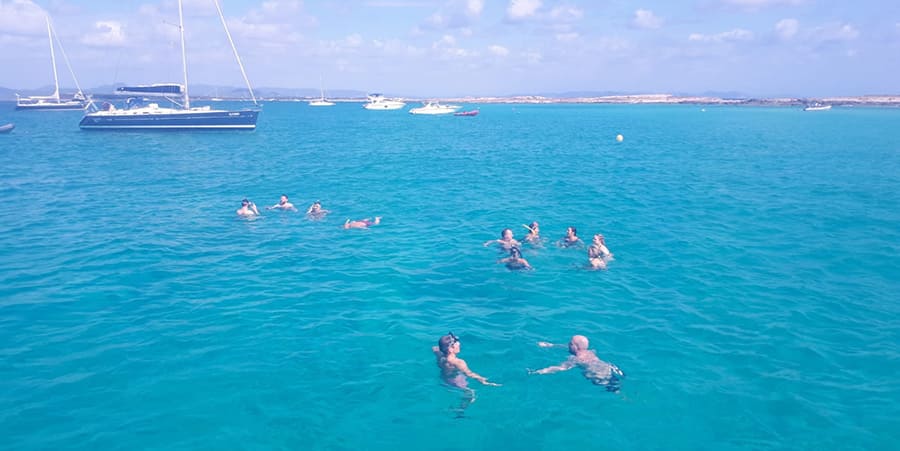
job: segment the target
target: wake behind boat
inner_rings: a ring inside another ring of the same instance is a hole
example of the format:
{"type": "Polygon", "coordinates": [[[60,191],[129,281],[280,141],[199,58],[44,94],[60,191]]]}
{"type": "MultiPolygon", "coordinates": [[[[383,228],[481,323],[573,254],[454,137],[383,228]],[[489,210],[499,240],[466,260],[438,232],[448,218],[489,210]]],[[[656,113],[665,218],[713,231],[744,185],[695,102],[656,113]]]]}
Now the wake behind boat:
{"type": "MultiPolygon", "coordinates": [[[[140,96],[165,96],[181,94],[183,102],[177,107],[161,107],[157,102],[145,105],[137,105],[124,109],[117,109],[113,106],[104,104],[107,108],[85,114],[79,125],[81,129],[95,130],[144,129],[176,130],[181,129],[255,129],[259,112],[258,108],[253,109],[233,110],[213,109],[208,106],[191,108],[188,88],[182,0],[178,0],[178,4],[184,84],[163,84],[125,87],[117,92],[125,94],[134,94],[140,96]]],[[[214,1],[227,36],[254,104],[258,105],[228,29],[218,0],[214,1]]]]}
{"type": "Polygon", "coordinates": [[[63,48],[57,37],[56,39],[67,66],[78,90],[72,99],[66,100],[61,99],[60,95],[59,82],[54,47],[54,35],[49,15],[46,20],[50,50],[51,62],[53,70],[54,82],[54,94],[47,96],[21,96],[16,94],[16,110],[47,111],[78,110],[83,110],[87,106],[84,96],[76,78],[63,48]]]}
{"type": "Polygon", "coordinates": [[[452,114],[462,108],[458,105],[442,105],[438,102],[427,102],[421,107],[419,107],[410,109],[409,113],[419,115],[437,115],[452,114]]]}

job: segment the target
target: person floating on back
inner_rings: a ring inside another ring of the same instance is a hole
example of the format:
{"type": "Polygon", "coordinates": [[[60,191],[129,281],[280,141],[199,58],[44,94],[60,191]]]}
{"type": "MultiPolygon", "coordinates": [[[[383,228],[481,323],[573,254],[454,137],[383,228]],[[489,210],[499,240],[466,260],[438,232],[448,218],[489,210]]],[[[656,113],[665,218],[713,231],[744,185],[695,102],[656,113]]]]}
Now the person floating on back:
{"type": "Polygon", "coordinates": [[[577,229],[573,226],[567,227],[566,235],[556,243],[560,247],[566,247],[564,248],[583,246],[584,244],[582,240],[577,236],[577,229]]]}
{"type": "Polygon", "coordinates": [[[306,212],[307,218],[314,220],[318,220],[324,218],[330,211],[322,208],[320,201],[316,200],[313,204],[312,203],[306,212]]]}
{"type": "Polygon", "coordinates": [[[437,365],[441,372],[441,378],[444,383],[451,387],[461,389],[465,395],[462,403],[457,414],[461,415],[463,410],[475,401],[475,394],[474,390],[468,387],[468,382],[467,377],[471,377],[484,385],[493,386],[500,386],[500,384],[490,382],[484,377],[470,370],[465,361],[457,356],[460,351],[460,340],[451,332],[439,339],[437,346],[433,346],[432,350],[437,360],[437,365]]]}
{"type": "Polygon", "coordinates": [[[236,210],[236,214],[241,217],[246,218],[253,218],[259,216],[259,212],[255,204],[246,198],[242,200],[240,209],[236,210]]]}
{"type": "Polygon", "coordinates": [[[529,270],[533,269],[527,260],[523,258],[520,249],[517,247],[511,247],[510,250],[510,255],[509,257],[498,260],[498,263],[505,263],[507,268],[510,270],[529,270]]]}
{"type": "MultiPolygon", "coordinates": [[[[584,376],[596,385],[602,385],[606,387],[607,391],[618,392],[620,387],[620,378],[625,375],[619,368],[612,364],[603,361],[598,358],[593,350],[588,350],[589,342],[585,336],[575,334],[567,345],[570,357],[558,365],[551,366],[537,370],[528,370],[529,374],[549,374],[568,370],[577,366],[581,368],[584,376]]],[[[538,346],[547,348],[567,346],[538,341],[538,346]]]]}
{"type": "Polygon", "coordinates": [[[483,245],[486,247],[492,244],[497,244],[503,249],[507,251],[514,247],[520,247],[521,245],[518,241],[513,238],[513,233],[511,229],[507,228],[501,232],[501,238],[499,239],[486,241],[483,245]]]}
{"type": "Polygon", "coordinates": [[[294,205],[288,200],[288,196],[285,194],[281,195],[279,203],[266,208],[269,210],[278,209],[288,211],[297,211],[294,205]]]}
{"type": "Polygon", "coordinates": [[[353,221],[348,218],[343,226],[344,229],[363,228],[367,228],[371,226],[380,224],[381,216],[376,216],[373,222],[370,218],[353,221]]]}
{"type": "Polygon", "coordinates": [[[589,262],[593,270],[594,269],[607,269],[607,263],[613,260],[613,255],[605,245],[605,237],[601,234],[595,234],[592,243],[588,250],[588,254],[589,262]]]}

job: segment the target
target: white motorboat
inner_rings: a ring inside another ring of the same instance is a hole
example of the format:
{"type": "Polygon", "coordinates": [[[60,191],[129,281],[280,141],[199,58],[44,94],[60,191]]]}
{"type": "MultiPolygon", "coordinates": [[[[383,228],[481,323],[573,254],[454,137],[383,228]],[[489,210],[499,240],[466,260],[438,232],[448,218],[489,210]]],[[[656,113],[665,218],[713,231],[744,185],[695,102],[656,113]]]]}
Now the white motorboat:
{"type": "Polygon", "coordinates": [[[375,93],[368,95],[369,102],[363,105],[364,108],[370,110],[396,110],[404,108],[406,104],[402,101],[386,99],[382,94],[375,93]]]}
{"type": "Polygon", "coordinates": [[[462,108],[458,105],[442,105],[437,102],[426,102],[422,107],[412,108],[409,112],[410,114],[425,115],[436,115],[451,114],[456,112],[462,108]]]}
{"type": "Polygon", "coordinates": [[[817,103],[804,107],[804,111],[822,111],[829,110],[833,107],[830,105],[824,105],[817,103]]]}

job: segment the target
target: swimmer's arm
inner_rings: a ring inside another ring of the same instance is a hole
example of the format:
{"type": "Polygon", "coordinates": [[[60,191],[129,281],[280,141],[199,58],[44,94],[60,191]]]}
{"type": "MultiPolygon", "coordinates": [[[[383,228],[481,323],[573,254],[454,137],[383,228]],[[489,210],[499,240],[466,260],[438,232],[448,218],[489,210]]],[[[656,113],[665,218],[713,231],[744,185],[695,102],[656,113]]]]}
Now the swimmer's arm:
{"type": "Polygon", "coordinates": [[[533,269],[533,268],[526,259],[522,258],[521,257],[520,261],[523,265],[524,263],[525,268],[529,269],[533,269]]]}
{"type": "Polygon", "coordinates": [[[486,247],[490,245],[491,244],[496,243],[500,240],[489,240],[485,242],[484,242],[483,246],[486,247]]]}
{"type": "Polygon", "coordinates": [[[559,365],[552,366],[544,368],[537,370],[530,370],[529,372],[532,374],[549,374],[568,370],[574,367],[575,363],[573,360],[569,359],[559,365]]]}
{"type": "Polygon", "coordinates": [[[490,382],[484,377],[470,370],[467,365],[465,361],[461,359],[456,359],[455,365],[459,371],[467,376],[479,381],[482,385],[500,386],[500,384],[490,382]]]}
{"type": "Polygon", "coordinates": [[[443,356],[443,355],[440,351],[438,346],[433,346],[432,349],[433,352],[437,358],[439,358],[443,356]]]}
{"type": "Polygon", "coordinates": [[[251,201],[250,206],[251,208],[256,215],[258,215],[260,214],[255,203],[252,203],[251,201]]]}

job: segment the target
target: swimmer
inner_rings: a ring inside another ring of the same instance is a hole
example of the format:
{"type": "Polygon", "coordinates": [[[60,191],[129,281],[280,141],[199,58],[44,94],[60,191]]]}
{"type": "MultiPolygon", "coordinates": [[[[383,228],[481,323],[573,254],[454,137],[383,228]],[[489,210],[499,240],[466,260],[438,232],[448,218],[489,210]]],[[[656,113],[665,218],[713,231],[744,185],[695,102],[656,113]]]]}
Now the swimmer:
{"type": "Polygon", "coordinates": [[[278,209],[284,210],[297,211],[295,207],[288,199],[288,195],[281,195],[279,203],[269,207],[267,207],[267,210],[278,209]]]}
{"type": "Polygon", "coordinates": [[[441,371],[441,379],[446,385],[463,390],[465,396],[458,412],[460,416],[463,410],[475,401],[475,394],[474,390],[468,387],[467,376],[479,381],[481,384],[491,386],[500,386],[500,384],[490,382],[484,377],[470,370],[464,360],[457,357],[460,350],[460,340],[451,332],[440,338],[437,345],[431,348],[437,360],[437,365],[441,371]]]}
{"type": "Polygon", "coordinates": [[[558,246],[567,248],[572,247],[583,246],[584,244],[582,240],[577,236],[577,229],[573,226],[567,227],[566,235],[561,239],[557,243],[558,246]]]}
{"type": "Polygon", "coordinates": [[[510,250],[510,256],[506,258],[498,260],[498,263],[505,263],[507,268],[511,270],[529,270],[533,269],[526,259],[522,258],[521,252],[518,247],[512,247],[510,250]]]}
{"type": "Polygon", "coordinates": [[[535,221],[528,225],[523,224],[523,228],[524,227],[529,230],[528,234],[525,236],[524,241],[533,244],[539,243],[541,240],[539,226],[538,222],[535,221]]]}
{"type": "Polygon", "coordinates": [[[613,260],[613,255],[605,245],[605,237],[601,234],[594,235],[592,244],[588,249],[588,256],[590,265],[594,269],[606,269],[609,261],[613,260]]]}
{"type": "Polygon", "coordinates": [[[311,219],[321,219],[325,217],[331,211],[322,208],[320,201],[316,200],[313,204],[312,203],[306,212],[307,216],[311,219]]]}
{"type": "Polygon", "coordinates": [[[370,218],[366,218],[361,220],[352,221],[348,218],[343,226],[344,229],[361,228],[367,228],[371,226],[380,224],[381,216],[376,216],[373,222],[370,218]]]}
{"type": "Polygon", "coordinates": [[[612,364],[603,361],[598,358],[593,350],[588,349],[589,343],[587,337],[575,334],[567,345],[561,345],[544,342],[538,342],[538,346],[546,348],[567,346],[570,354],[569,358],[560,364],[537,370],[528,370],[529,374],[549,374],[568,370],[577,366],[581,368],[584,376],[596,385],[604,385],[609,392],[619,392],[619,379],[625,375],[619,368],[612,364]]]}
{"type": "Polygon", "coordinates": [[[497,244],[505,250],[509,251],[512,247],[520,247],[520,243],[513,238],[513,233],[511,229],[507,228],[501,232],[501,238],[499,239],[486,241],[483,245],[486,247],[492,244],[497,244]]]}
{"type": "Polygon", "coordinates": [[[236,215],[246,218],[252,218],[260,215],[260,214],[255,204],[246,198],[242,200],[240,209],[236,210],[236,215]]]}

